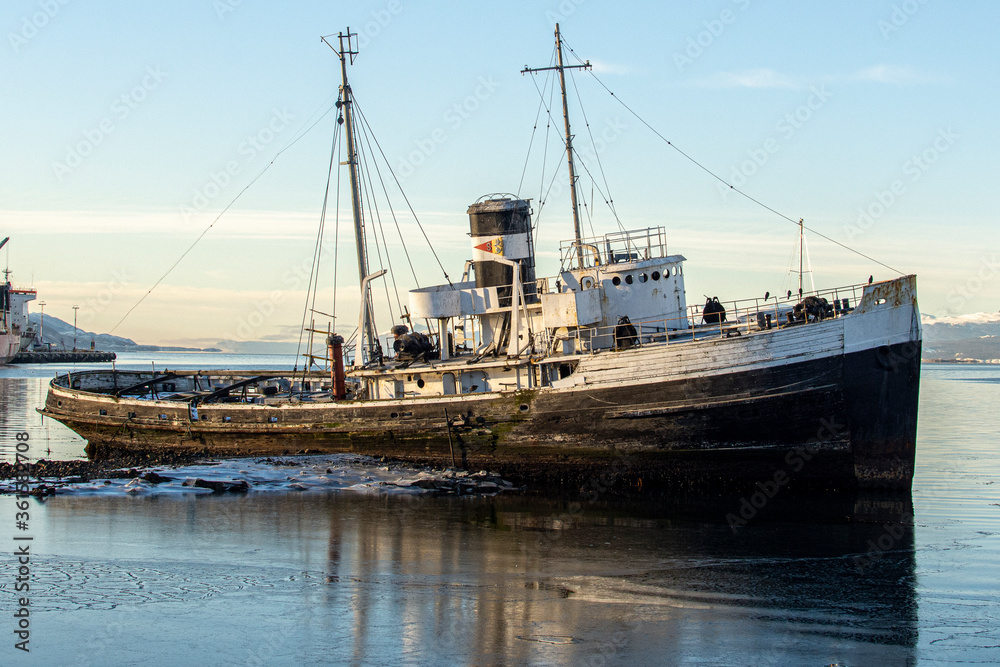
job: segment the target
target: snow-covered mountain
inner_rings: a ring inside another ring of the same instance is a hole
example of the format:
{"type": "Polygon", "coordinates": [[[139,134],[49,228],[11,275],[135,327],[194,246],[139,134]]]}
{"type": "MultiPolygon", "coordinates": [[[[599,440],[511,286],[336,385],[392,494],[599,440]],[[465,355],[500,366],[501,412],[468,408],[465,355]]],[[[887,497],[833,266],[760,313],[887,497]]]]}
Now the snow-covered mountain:
{"type": "Polygon", "coordinates": [[[923,335],[923,358],[938,360],[971,360],[1000,362],[1000,312],[940,317],[922,315],[923,335]]]}

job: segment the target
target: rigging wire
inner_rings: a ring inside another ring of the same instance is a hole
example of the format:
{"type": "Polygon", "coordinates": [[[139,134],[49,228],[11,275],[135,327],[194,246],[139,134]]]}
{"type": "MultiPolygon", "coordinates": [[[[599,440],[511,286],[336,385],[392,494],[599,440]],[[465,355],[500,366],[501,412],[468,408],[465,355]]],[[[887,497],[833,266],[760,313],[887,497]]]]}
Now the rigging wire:
{"type": "MultiPolygon", "coordinates": [[[[381,234],[382,245],[385,249],[385,260],[388,270],[397,306],[397,313],[401,316],[403,311],[403,307],[399,295],[399,290],[391,258],[390,249],[387,242],[381,215],[377,207],[377,203],[374,203],[375,195],[374,181],[371,177],[369,164],[365,163],[365,168],[371,191],[370,195],[372,199],[376,217],[377,227],[375,231],[376,244],[378,242],[378,238],[381,234]]],[[[386,298],[389,303],[390,316],[392,321],[395,321],[394,314],[391,309],[391,301],[389,291],[388,281],[383,281],[385,285],[386,298]]],[[[387,202],[390,211],[391,213],[391,202],[387,202]]]]}
{"type": "Polygon", "coordinates": [[[555,78],[551,71],[547,75],[542,89],[540,89],[533,75],[531,79],[540,97],[540,104],[546,107],[546,126],[544,136],[544,143],[542,151],[542,167],[539,179],[539,209],[535,216],[533,243],[537,245],[541,219],[548,194],[551,189],[558,171],[557,166],[548,189],[544,190],[545,171],[547,167],[548,146],[551,129],[552,118],[548,108],[551,104],[555,88],[555,78]],[[544,91],[551,84],[549,104],[545,105],[544,91]]]}
{"type": "Polygon", "coordinates": [[[519,199],[525,176],[530,159],[531,152],[538,126],[538,121],[541,115],[541,111],[543,106],[542,101],[540,100],[529,141],[529,144],[525,162],[516,192],[519,199]]]}
{"type": "MultiPolygon", "coordinates": [[[[368,149],[373,157],[372,162],[386,201],[389,205],[389,213],[393,221],[405,256],[413,278],[418,289],[420,284],[404,239],[395,210],[391,205],[391,201],[378,161],[373,158],[375,154],[371,146],[371,138],[374,137],[374,133],[363,114],[356,108],[359,112],[359,117],[363,122],[365,130],[363,134],[365,140],[368,145],[368,149]]],[[[397,303],[399,291],[393,272],[391,276],[397,296],[397,303]]],[[[385,240],[384,228],[382,231],[383,243],[386,243],[387,253],[388,255],[388,245],[385,240]]],[[[399,302],[399,311],[401,315],[403,311],[402,304],[399,302]]],[[[381,229],[381,220],[378,221],[381,229]]],[[[370,168],[366,164],[366,170],[370,168]]]]}
{"type": "MultiPolygon", "coordinates": [[[[541,111],[543,107],[543,100],[540,98],[539,106],[536,111],[536,115],[532,130],[525,162],[519,182],[517,191],[516,192],[519,199],[523,184],[525,176],[530,159],[531,151],[538,125],[538,120],[541,115],[541,111]]],[[[543,152],[543,175],[544,173],[544,150],[543,152]]],[[[555,55],[549,58],[551,63],[551,59],[555,55]]],[[[547,77],[546,82],[550,79],[547,77]]]]}
{"type": "Polygon", "coordinates": [[[395,183],[408,207],[430,250],[450,287],[455,288],[442,263],[414,209],[408,198],[403,190],[398,178],[392,169],[386,156],[377,139],[373,131],[372,138],[375,146],[378,150],[383,160],[386,164],[389,172],[392,176],[395,183]]]}
{"type": "MultiPolygon", "coordinates": [[[[759,206],[798,226],[798,221],[780,212],[733,185],[681,149],[654,128],[608,88],[596,75],[592,70],[588,70],[589,73],[600,86],[606,90],[617,102],[665,143],[690,162],[733,191],[759,206]]],[[[834,239],[806,225],[805,229],[818,236],[840,247],[894,272],[904,276],[904,273],[864,253],[834,239]]],[[[583,62],[579,57],[567,43],[568,50],[578,61],[583,62]]]]}
{"type": "MultiPolygon", "coordinates": [[[[573,147],[573,153],[577,160],[591,180],[594,185],[611,212],[620,230],[624,232],[625,230],[624,226],[619,218],[610,198],[610,194],[606,195],[596,183],[596,179],[591,172],[583,158],[577,150],[573,147]]],[[[545,107],[550,120],[555,120],[552,118],[551,105],[551,99],[550,104],[545,107]]],[[[560,135],[560,140],[565,151],[567,144],[565,137],[560,135]]],[[[542,92],[538,87],[536,82],[535,84],[536,90],[541,96],[542,92]]],[[[544,207],[544,202],[541,203],[539,213],[537,217],[540,217],[542,205],[544,207]]],[[[574,182],[570,187],[577,187],[574,182]]],[[[593,227],[591,230],[593,236],[594,234],[593,227]]],[[[553,86],[553,96],[554,94],[554,84],[553,86]]],[[[544,175],[543,177],[543,184],[544,182],[544,175]]],[[[595,153],[596,151],[596,145],[595,147],[595,153]]]]}
{"type": "MultiPolygon", "coordinates": [[[[382,248],[378,241],[378,229],[375,225],[378,215],[377,205],[371,192],[370,175],[366,173],[364,167],[368,162],[364,157],[364,146],[363,141],[355,144],[356,157],[360,166],[359,173],[361,190],[360,197],[368,203],[368,220],[372,223],[370,231],[373,237],[379,270],[388,270],[385,265],[385,261],[382,256],[382,248]]],[[[375,321],[374,299],[369,304],[369,315],[374,337],[378,340],[378,330],[375,321]]],[[[391,300],[388,291],[388,281],[383,280],[381,283],[385,292],[385,296],[390,318],[393,319],[391,300]]],[[[366,226],[365,237],[365,244],[368,248],[368,229],[366,226]]],[[[371,258],[369,253],[369,263],[371,258]]]]}
{"type": "MultiPolygon", "coordinates": [[[[310,307],[310,292],[312,296],[312,307],[315,308],[315,300],[318,289],[318,278],[321,255],[322,242],[328,205],[330,184],[334,168],[334,162],[338,149],[341,126],[338,122],[333,133],[328,173],[314,251],[303,308],[302,320],[296,352],[293,373],[297,372],[299,358],[301,351],[303,336],[305,332],[307,315],[310,307]]],[[[304,373],[311,364],[307,361],[304,365],[304,373]]],[[[308,349],[308,353],[312,354],[312,349],[308,349]]]]}
{"type": "MultiPolygon", "coordinates": [[[[122,317],[110,330],[109,334],[113,333],[130,315],[167,277],[208,233],[222,217],[250,187],[254,185],[273,165],[280,155],[290,148],[307,134],[335,107],[331,105],[316,121],[297,136],[292,138],[284,147],[279,150],[269,162],[226,206],[175,261],[146,292],[122,317]]],[[[320,108],[329,103],[329,97],[320,108]]],[[[310,118],[316,115],[317,111],[310,118]]]]}
{"type": "Polygon", "coordinates": [[[573,71],[571,69],[570,74],[570,79],[572,83],[585,124],[594,152],[604,184],[605,188],[608,192],[608,200],[606,203],[613,212],[615,211],[613,199],[607,179],[593,135],[591,126],[587,117],[582,97],[579,92],[573,71]]]}
{"type": "MultiPolygon", "coordinates": [[[[341,184],[341,176],[342,170],[337,169],[336,199],[335,204],[335,226],[333,252],[334,252],[333,299],[331,313],[331,328],[336,332],[337,318],[337,298],[338,276],[340,267],[339,260],[339,220],[340,206],[341,184]]],[[[343,142],[341,142],[338,153],[338,164],[342,162],[341,158],[343,151],[343,142]]],[[[329,361],[333,364],[333,358],[329,361]]]]}

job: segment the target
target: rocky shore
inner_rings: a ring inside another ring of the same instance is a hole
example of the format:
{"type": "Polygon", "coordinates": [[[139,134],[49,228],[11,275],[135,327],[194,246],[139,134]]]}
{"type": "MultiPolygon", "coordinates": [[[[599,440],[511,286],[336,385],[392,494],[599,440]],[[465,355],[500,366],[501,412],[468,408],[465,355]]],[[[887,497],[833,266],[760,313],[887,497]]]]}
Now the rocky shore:
{"type": "MultiPolygon", "coordinates": [[[[53,495],[55,488],[54,483],[65,484],[85,482],[95,479],[129,479],[141,476],[143,469],[160,466],[175,466],[186,465],[202,461],[206,457],[165,453],[150,454],[122,452],[112,456],[91,460],[50,461],[42,459],[24,466],[6,462],[0,462],[0,480],[13,480],[19,469],[26,468],[31,480],[29,487],[34,495],[53,495]]],[[[0,493],[15,493],[14,484],[0,484],[0,493]]]]}
{"type": "Polygon", "coordinates": [[[359,484],[386,491],[394,488],[438,495],[488,495],[524,491],[498,475],[489,472],[415,467],[391,460],[363,457],[335,464],[323,456],[214,458],[202,455],[162,453],[151,454],[120,451],[113,455],[89,460],[51,461],[43,459],[22,467],[6,462],[0,463],[0,494],[24,493],[25,484],[16,477],[26,468],[28,474],[27,493],[40,498],[72,491],[121,487],[125,493],[149,492],[156,487],[176,492],[181,487],[208,489],[217,493],[239,493],[257,489],[302,491],[311,488],[338,488],[331,478],[343,479],[345,468],[352,479],[341,484],[359,484]]]}

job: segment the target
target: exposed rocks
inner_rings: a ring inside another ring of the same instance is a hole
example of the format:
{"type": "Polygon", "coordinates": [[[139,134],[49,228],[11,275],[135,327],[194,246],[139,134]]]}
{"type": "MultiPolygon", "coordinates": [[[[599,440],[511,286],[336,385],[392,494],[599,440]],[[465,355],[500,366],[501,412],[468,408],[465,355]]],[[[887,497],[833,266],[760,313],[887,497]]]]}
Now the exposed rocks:
{"type": "Polygon", "coordinates": [[[442,495],[493,495],[507,491],[521,491],[510,482],[496,475],[483,471],[471,474],[466,471],[447,469],[449,470],[435,472],[435,477],[421,478],[399,486],[415,487],[435,492],[442,495]]]}
{"type": "Polygon", "coordinates": [[[228,492],[235,493],[244,493],[249,491],[250,487],[249,483],[244,480],[227,481],[219,480],[207,480],[199,478],[192,480],[186,480],[182,486],[191,486],[201,488],[211,489],[215,493],[224,493],[228,492]]]}
{"type": "MultiPolygon", "coordinates": [[[[70,484],[81,484],[96,479],[131,479],[141,476],[140,469],[156,466],[191,464],[200,461],[202,457],[172,453],[152,454],[126,453],[117,455],[86,460],[52,461],[41,459],[25,466],[30,480],[28,485],[30,494],[36,497],[54,495],[58,488],[70,484]]],[[[13,479],[22,466],[7,462],[0,462],[0,480],[10,480],[9,484],[0,483],[0,494],[17,492],[13,479]]],[[[143,478],[152,483],[158,483],[171,479],[148,471],[143,478]]]]}

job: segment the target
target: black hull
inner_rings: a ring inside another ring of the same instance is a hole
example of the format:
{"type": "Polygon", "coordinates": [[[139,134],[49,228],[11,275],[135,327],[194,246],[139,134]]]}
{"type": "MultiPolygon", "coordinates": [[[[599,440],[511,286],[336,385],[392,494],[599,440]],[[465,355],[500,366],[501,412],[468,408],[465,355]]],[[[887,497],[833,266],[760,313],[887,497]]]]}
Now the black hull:
{"type": "Polygon", "coordinates": [[[45,413],[63,422],[88,439],[94,457],[111,450],[184,451],[224,456],[351,452],[418,463],[494,470],[532,488],[602,494],[674,495],[691,491],[776,490],[845,491],[859,489],[909,490],[913,473],[921,344],[915,342],[745,372],[718,374],[650,384],[561,391],[532,390],[502,395],[471,395],[413,402],[406,406],[339,404],[297,413],[268,406],[235,408],[224,405],[203,406],[201,421],[189,421],[186,402],[165,407],[163,402],[126,406],[110,396],[72,390],[72,404],[64,407],[59,394],[51,391],[45,413]],[[127,418],[125,410],[145,410],[127,418]]]}

